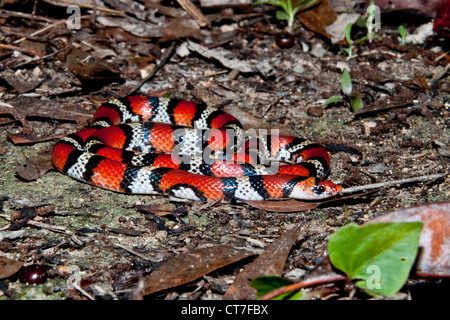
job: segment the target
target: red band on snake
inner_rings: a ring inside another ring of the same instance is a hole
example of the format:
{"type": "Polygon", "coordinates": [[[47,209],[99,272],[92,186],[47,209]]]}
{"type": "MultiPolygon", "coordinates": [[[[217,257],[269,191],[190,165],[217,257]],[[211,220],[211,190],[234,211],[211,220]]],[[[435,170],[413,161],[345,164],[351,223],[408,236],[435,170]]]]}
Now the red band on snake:
{"type": "Polygon", "coordinates": [[[306,200],[319,200],[333,196],[341,192],[341,187],[322,178],[328,174],[330,161],[327,151],[321,146],[296,137],[272,135],[262,135],[256,139],[247,137],[240,122],[234,117],[220,110],[198,103],[174,99],[139,96],[131,96],[112,100],[98,108],[89,127],[60,139],[55,145],[52,154],[53,165],[60,171],[76,179],[100,187],[119,192],[134,194],[164,194],[177,198],[206,201],[215,201],[219,199],[224,202],[244,200],[264,200],[292,198],[306,200]],[[278,165],[279,161],[291,164],[278,165]]]}

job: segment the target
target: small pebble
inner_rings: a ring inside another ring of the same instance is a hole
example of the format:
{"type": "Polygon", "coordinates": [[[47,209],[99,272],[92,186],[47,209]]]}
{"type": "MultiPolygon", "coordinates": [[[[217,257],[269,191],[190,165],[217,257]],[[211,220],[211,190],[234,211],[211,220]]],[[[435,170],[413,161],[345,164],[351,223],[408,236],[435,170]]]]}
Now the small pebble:
{"type": "Polygon", "coordinates": [[[309,116],[316,117],[321,117],[323,114],[323,108],[319,106],[315,106],[317,107],[311,107],[307,108],[307,113],[309,116]]]}

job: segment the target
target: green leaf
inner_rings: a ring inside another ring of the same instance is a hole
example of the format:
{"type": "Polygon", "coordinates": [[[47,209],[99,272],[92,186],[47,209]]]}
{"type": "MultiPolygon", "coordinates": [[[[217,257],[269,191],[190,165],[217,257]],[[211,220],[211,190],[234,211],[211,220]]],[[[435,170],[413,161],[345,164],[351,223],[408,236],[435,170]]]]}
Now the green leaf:
{"type": "Polygon", "coordinates": [[[350,48],[341,48],[341,51],[345,53],[350,57],[352,56],[352,47],[348,47],[350,48]]]}
{"type": "Polygon", "coordinates": [[[287,5],[285,1],[279,0],[272,0],[268,1],[259,1],[255,2],[255,5],[259,5],[266,4],[270,5],[277,6],[281,7],[286,10],[287,9],[287,5]]]}
{"type": "MultiPolygon", "coordinates": [[[[257,297],[258,299],[267,294],[279,288],[293,284],[291,280],[275,276],[263,276],[255,278],[250,284],[257,289],[258,293],[257,297]]],[[[302,294],[301,291],[295,291],[286,293],[274,298],[274,300],[299,300],[302,294]]]]}
{"type": "Polygon", "coordinates": [[[344,272],[350,279],[357,279],[356,285],[372,295],[378,294],[387,295],[393,294],[399,291],[407,279],[417,254],[420,234],[423,224],[422,222],[392,222],[390,223],[370,223],[362,227],[352,224],[341,228],[330,237],[328,248],[330,260],[332,265],[344,272]]]}
{"type": "Polygon", "coordinates": [[[407,32],[403,25],[401,25],[398,27],[398,31],[401,38],[401,43],[399,44],[404,45],[405,45],[406,41],[406,38],[407,32]]]}
{"type": "Polygon", "coordinates": [[[350,95],[352,91],[352,85],[351,78],[349,72],[345,69],[342,75],[341,81],[341,85],[343,93],[346,95],[350,95]]]}
{"type": "Polygon", "coordinates": [[[402,38],[406,36],[407,32],[404,26],[402,25],[401,24],[398,28],[398,31],[400,35],[402,38]]]}
{"type": "Polygon", "coordinates": [[[368,39],[368,36],[364,36],[360,38],[361,39],[356,40],[356,44],[360,44],[364,42],[364,41],[368,39]]]}
{"type": "Polygon", "coordinates": [[[289,14],[284,11],[278,10],[280,11],[276,11],[276,18],[279,20],[287,20],[287,22],[290,18],[289,14]]]}
{"type": "Polygon", "coordinates": [[[354,94],[349,97],[350,99],[350,104],[354,112],[359,110],[363,108],[363,103],[362,99],[359,95],[355,94],[354,94]]]}
{"type": "Polygon", "coordinates": [[[295,7],[293,11],[295,13],[302,8],[308,7],[314,4],[317,0],[302,0],[304,1],[299,1],[295,7]]]}
{"type": "Polygon", "coordinates": [[[359,27],[363,28],[366,27],[367,23],[367,19],[365,18],[361,15],[360,15],[354,24],[355,24],[359,27]]]}
{"type": "Polygon", "coordinates": [[[348,24],[347,25],[345,31],[345,37],[347,41],[347,42],[350,46],[352,43],[351,34],[352,26],[354,26],[350,23],[348,24]]]}
{"type": "Polygon", "coordinates": [[[343,101],[342,97],[338,95],[335,95],[331,97],[326,100],[322,105],[322,107],[324,107],[328,105],[329,104],[341,102],[343,101]]]}
{"type": "Polygon", "coordinates": [[[288,5],[286,1],[269,1],[268,4],[281,7],[282,8],[287,12],[288,12],[288,5]]]}

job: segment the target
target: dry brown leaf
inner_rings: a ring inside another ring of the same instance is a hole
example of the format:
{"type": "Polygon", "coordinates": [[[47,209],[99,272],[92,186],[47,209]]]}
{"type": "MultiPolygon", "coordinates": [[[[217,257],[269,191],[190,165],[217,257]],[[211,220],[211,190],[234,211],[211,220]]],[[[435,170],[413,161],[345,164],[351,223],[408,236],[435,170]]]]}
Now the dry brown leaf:
{"type": "Polygon", "coordinates": [[[13,98],[7,102],[15,108],[12,110],[20,110],[20,112],[25,117],[36,117],[70,121],[75,121],[78,123],[88,122],[92,118],[94,111],[75,104],[59,104],[54,100],[49,100],[32,97],[20,96],[13,98]]]}
{"type": "Polygon", "coordinates": [[[264,210],[268,211],[281,212],[296,212],[310,210],[317,208],[319,205],[330,202],[339,201],[348,198],[352,198],[357,197],[361,195],[366,195],[369,193],[376,192],[372,191],[352,194],[344,196],[340,196],[319,202],[308,202],[294,199],[278,200],[264,200],[260,201],[256,200],[240,200],[243,202],[251,206],[264,210]]]}
{"type": "Polygon", "coordinates": [[[256,299],[257,295],[256,289],[251,286],[250,282],[257,277],[269,275],[280,276],[283,272],[285,263],[292,246],[297,240],[299,235],[302,230],[303,225],[299,225],[282,234],[279,238],[267,247],[265,251],[242,271],[238,275],[233,283],[226,292],[223,297],[224,300],[256,299]]]}
{"type": "Polygon", "coordinates": [[[80,123],[87,122],[92,116],[93,112],[74,104],[61,104],[60,106],[56,105],[54,100],[49,100],[23,96],[18,96],[8,101],[8,104],[0,105],[0,113],[9,114],[22,123],[23,128],[21,133],[13,135],[8,135],[8,138],[12,140],[14,144],[29,144],[61,138],[63,135],[59,135],[43,137],[34,136],[32,128],[27,119],[29,117],[35,117],[71,121],[75,121],[80,123]]]}
{"type": "Polygon", "coordinates": [[[30,76],[31,72],[24,72],[19,74],[10,72],[2,72],[2,79],[5,81],[19,93],[22,94],[33,90],[41,84],[42,84],[45,79],[44,77],[34,77],[30,76]]]}
{"type": "Polygon", "coordinates": [[[160,266],[144,279],[144,286],[142,294],[146,295],[188,283],[193,281],[219,268],[235,262],[253,255],[254,253],[244,250],[236,249],[230,246],[222,245],[211,247],[196,249],[165,261],[160,264],[160,266]]]}
{"type": "Polygon", "coordinates": [[[176,212],[176,207],[162,204],[153,204],[151,205],[139,205],[138,204],[137,209],[144,212],[148,214],[153,214],[159,216],[172,215],[175,210],[176,212]]]}
{"type": "Polygon", "coordinates": [[[145,22],[128,16],[126,17],[119,17],[97,16],[97,22],[102,25],[106,27],[117,27],[122,29],[125,31],[130,33],[135,36],[142,38],[159,38],[164,36],[164,30],[167,26],[166,20],[162,19],[158,20],[158,24],[145,22]]]}
{"type": "Polygon", "coordinates": [[[419,245],[419,252],[415,268],[415,274],[419,276],[430,277],[450,277],[450,202],[443,202],[438,203],[422,205],[384,214],[370,221],[370,223],[377,222],[407,222],[422,221],[424,225],[420,236],[419,245]]]}
{"type": "Polygon", "coordinates": [[[8,278],[9,277],[13,275],[22,267],[23,263],[23,262],[15,260],[0,256],[0,279],[8,278]]]}
{"type": "Polygon", "coordinates": [[[416,77],[410,81],[408,82],[419,87],[425,90],[430,90],[430,88],[425,77],[423,75],[421,76],[416,77]]]}
{"type": "Polygon", "coordinates": [[[227,113],[231,114],[241,122],[245,130],[252,129],[268,129],[266,130],[274,129],[278,129],[280,135],[293,135],[285,126],[274,124],[268,123],[260,119],[255,117],[237,106],[233,104],[231,104],[224,107],[223,110],[227,113]]]}
{"type": "Polygon", "coordinates": [[[234,57],[231,51],[226,50],[222,49],[209,49],[187,39],[187,48],[191,51],[195,52],[208,59],[218,60],[222,65],[230,69],[240,70],[238,71],[245,73],[255,72],[255,66],[251,63],[244,60],[240,60],[229,57],[234,57]]]}
{"type": "Polygon", "coordinates": [[[54,168],[51,161],[51,153],[47,152],[38,156],[37,158],[33,159],[27,159],[26,162],[17,167],[16,170],[17,174],[23,179],[27,181],[33,181],[43,176],[43,175],[54,168]]]}
{"type": "Polygon", "coordinates": [[[120,79],[120,70],[115,66],[109,63],[102,59],[82,50],[73,47],[66,57],[66,64],[69,69],[74,73],[82,78],[91,80],[96,79],[120,79]]]}
{"type": "Polygon", "coordinates": [[[323,35],[330,39],[332,37],[326,32],[325,28],[330,25],[335,21],[337,17],[332,5],[329,0],[324,0],[317,6],[313,7],[313,9],[303,11],[298,14],[297,17],[302,24],[307,28],[315,32],[323,35]]]}
{"type": "Polygon", "coordinates": [[[8,139],[11,139],[14,144],[17,145],[24,144],[28,144],[40,142],[43,142],[56,139],[61,138],[64,136],[62,135],[46,137],[37,137],[21,134],[17,134],[15,135],[7,135],[8,139]]]}
{"type": "Polygon", "coordinates": [[[281,212],[296,212],[310,210],[314,209],[322,203],[318,202],[303,202],[298,200],[290,199],[291,200],[272,201],[266,200],[268,201],[248,200],[240,200],[243,202],[253,207],[264,210],[268,211],[281,212]]]}
{"type": "Polygon", "coordinates": [[[168,25],[163,29],[164,33],[164,36],[160,38],[160,42],[163,42],[180,38],[197,37],[201,37],[201,31],[197,24],[194,20],[190,19],[180,18],[173,18],[167,19],[168,25]]]}

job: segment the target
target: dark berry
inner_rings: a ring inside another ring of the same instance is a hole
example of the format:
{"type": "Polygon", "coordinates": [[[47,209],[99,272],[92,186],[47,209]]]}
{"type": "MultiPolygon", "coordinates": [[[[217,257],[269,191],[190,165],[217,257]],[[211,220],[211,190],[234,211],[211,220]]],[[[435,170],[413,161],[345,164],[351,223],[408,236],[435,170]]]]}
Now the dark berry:
{"type": "Polygon", "coordinates": [[[47,279],[47,267],[38,264],[34,264],[32,265],[24,266],[21,270],[19,279],[22,283],[35,284],[43,284],[47,279]]]}
{"type": "Polygon", "coordinates": [[[283,33],[283,34],[278,35],[275,39],[276,44],[281,48],[290,48],[294,46],[295,42],[295,37],[291,34],[287,33],[283,33]]]}

